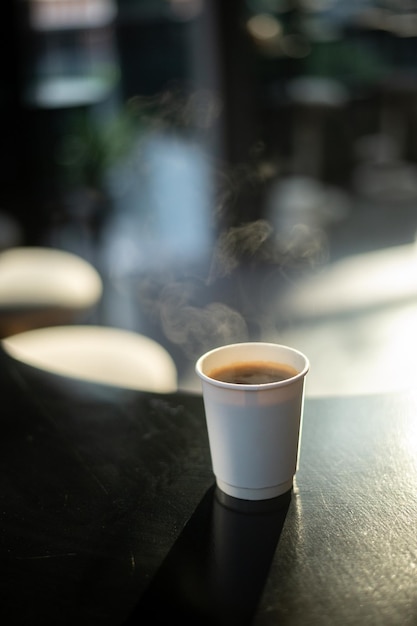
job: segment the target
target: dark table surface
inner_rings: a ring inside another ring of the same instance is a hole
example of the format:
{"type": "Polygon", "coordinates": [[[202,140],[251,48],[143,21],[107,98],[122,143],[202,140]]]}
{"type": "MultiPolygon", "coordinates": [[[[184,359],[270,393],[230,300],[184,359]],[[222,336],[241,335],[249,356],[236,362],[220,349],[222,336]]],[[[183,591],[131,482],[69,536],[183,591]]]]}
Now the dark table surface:
{"type": "Polygon", "coordinates": [[[75,391],[18,371],[0,352],[1,429],[0,446],[0,620],[2,625],[78,625],[191,624],[341,626],[375,625],[390,626],[417,624],[417,400],[413,394],[318,399],[306,398],[299,472],[292,495],[268,502],[250,504],[221,496],[214,486],[201,396],[189,394],[158,395],[82,385],[75,391]]]}

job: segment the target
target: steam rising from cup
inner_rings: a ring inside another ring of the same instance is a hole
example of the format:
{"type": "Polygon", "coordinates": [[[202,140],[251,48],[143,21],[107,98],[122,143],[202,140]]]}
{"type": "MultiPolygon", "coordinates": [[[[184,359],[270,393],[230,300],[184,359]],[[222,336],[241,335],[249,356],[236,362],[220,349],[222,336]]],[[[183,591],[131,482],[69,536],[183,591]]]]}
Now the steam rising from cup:
{"type": "Polygon", "coordinates": [[[293,281],[293,271],[320,265],[325,253],[325,239],[320,231],[307,224],[296,223],[283,234],[268,207],[264,209],[261,199],[279,178],[279,167],[265,158],[263,146],[258,142],[250,154],[243,156],[241,164],[231,166],[218,161],[207,147],[210,135],[221,114],[221,102],[215,94],[200,90],[188,94],[175,87],[150,98],[134,97],[128,103],[129,114],[137,124],[139,138],[133,154],[126,156],[130,169],[129,175],[113,176],[113,182],[123,180],[123,185],[114,190],[114,209],[103,238],[109,275],[117,284],[118,296],[123,290],[131,292],[132,276],[138,286],[135,295],[124,298],[127,311],[123,313],[121,297],[113,307],[114,324],[127,319],[130,327],[147,332],[146,324],[158,325],[167,341],[179,348],[187,359],[193,360],[200,354],[216,346],[262,337],[265,327],[269,331],[277,314],[275,303],[282,283],[293,281]],[[240,211],[240,199],[254,198],[250,219],[240,211]]]}

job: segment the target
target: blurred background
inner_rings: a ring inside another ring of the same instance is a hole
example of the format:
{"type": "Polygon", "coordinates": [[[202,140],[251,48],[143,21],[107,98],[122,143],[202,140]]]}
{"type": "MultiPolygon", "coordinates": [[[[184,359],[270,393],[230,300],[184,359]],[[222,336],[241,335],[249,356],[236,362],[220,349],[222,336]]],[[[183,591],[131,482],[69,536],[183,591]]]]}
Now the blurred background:
{"type": "Polygon", "coordinates": [[[384,392],[413,386],[417,307],[417,0],[9,0],[2,3],[1,36],[1,86],[0,250],[21,246],[47,246],[77,254],[95,267],[103,282],[103,295],[86,322],[136,331],[161,342],[176,362],[181,389],[200,390],[194,372],[194,360],[204,351],[226,342],[254,339],[288,343],[305,352],[312,362],[306,390],[311,395],[384,392]]]}

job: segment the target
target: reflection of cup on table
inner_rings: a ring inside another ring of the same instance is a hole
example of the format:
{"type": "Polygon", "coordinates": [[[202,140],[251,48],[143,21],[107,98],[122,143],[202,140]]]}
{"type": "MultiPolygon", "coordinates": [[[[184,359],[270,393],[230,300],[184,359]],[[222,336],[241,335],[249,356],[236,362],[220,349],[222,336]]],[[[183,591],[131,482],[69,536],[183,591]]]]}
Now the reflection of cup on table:
{"type": "Polygon", "coordinates": [[[289,347],[271,343],[249,342],[227,345],[213,350],[200,357],[196,364],[196,371],[201,379],[213,469],[218,487],[228,495],[246,500],[262,500],[276,497],[290,490],[297,467],[304,394],[304,381],[309,368],[309,361],[301,352],[289,347]]]}
{"type": "Polygon", "coordinates": [[[252,501],[233,498],[216,488],[214,492],[211,526],[209,569],[208,588],[211,594],[210,606],[214,607],[215,624],[231,626],[246,626],[251,625],[263,592],[270,568],[284,524],[291,499],[291,492],[275,499],[252,501]]]}

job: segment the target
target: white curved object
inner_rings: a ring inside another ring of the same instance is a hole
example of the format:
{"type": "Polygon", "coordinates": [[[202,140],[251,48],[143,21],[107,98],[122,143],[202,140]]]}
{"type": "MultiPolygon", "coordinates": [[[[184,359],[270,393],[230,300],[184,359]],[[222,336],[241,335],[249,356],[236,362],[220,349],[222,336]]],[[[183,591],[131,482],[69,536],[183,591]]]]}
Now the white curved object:
{"type": "Polygon", "coordinates": [[[173,360],[169,354],[160,344],[149,338],[134,332],[108,327],[75,325],[73,326],[58,326],[32,330],[14,335],[2,340],[2,345],[7,354],[18,361],[46,372],[89,382],[118,386],[123,388],[167,393],[177,391],[177,371],[173,360]]]}
{"type": "Polygon", "coordinates": [[[42,247],[16,247],[0,252],[0,308],[24,308],[48,306],[74,310],[87,309],[92,306],[100,299],[102,292],[102,282],[98,273],[91,264],[74,254],[65,251],[42,247]]]}

